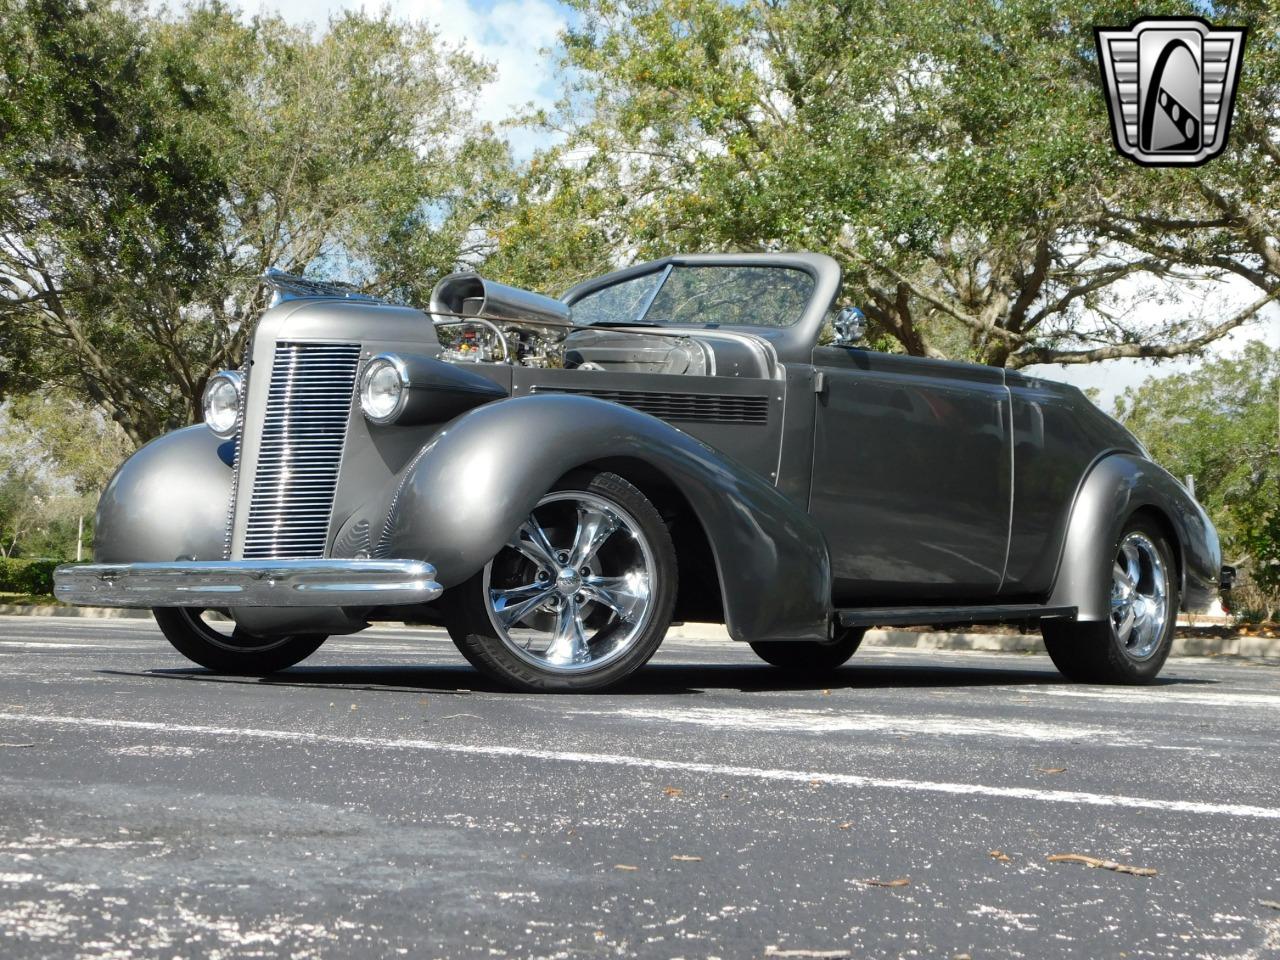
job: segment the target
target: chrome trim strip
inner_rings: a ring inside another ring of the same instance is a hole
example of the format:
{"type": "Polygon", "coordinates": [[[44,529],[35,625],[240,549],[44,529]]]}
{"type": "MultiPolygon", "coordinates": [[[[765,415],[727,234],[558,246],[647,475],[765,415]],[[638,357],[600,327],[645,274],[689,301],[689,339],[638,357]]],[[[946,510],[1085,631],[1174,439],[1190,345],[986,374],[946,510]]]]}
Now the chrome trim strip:
{"type": "Polygon", "coordinates": [[[637,311],[634,322],[641,323],[660,293],[673,269],[673,264],[668,263],[663,269],[659,278],[652,291],[647,295],[637,311]]]}
{"type": "Polygon", "coordinates": [[[233,545],[236,514],[244,441],[245,410],[247,405],[249,385],[248,378],[249,363],[247,354],[240,368],[241,386],[236,427],[232,437],[235,444],[232,468],[231,485],[224,535],[223,560],[231,560],[233,545]]]}
{"type": "Polygon", "coordinates": [[[55,596],[64,602],[83,605],[140,608],[173,607],[364,607],[423,603],[436,599],[444,590],[435,580],[435,568],[427,562],[411,560],[263,560],[255,561],[186,561],[119,564],[66,564],[55,569],[55,596]]]}

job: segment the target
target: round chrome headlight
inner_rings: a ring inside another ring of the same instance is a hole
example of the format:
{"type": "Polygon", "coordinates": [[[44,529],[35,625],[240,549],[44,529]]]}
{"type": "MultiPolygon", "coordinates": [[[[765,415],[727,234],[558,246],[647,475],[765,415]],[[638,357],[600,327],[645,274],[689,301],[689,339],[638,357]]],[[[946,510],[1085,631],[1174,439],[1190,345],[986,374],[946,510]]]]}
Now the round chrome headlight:
{"type": "Polygon", "coordinates": [[[393,422],[399,415],[406,401],[409,382],[403,361],[392,354],[382,354],[372,358],[367,364],[360,379],[360,406],[366,418],[375,423],[384,424],[393,422]]]}
{"type": "Polygon", "coordinates": [[[205,422],[216,435],[223,438],[229,438],[234,435],[237,426],[243,381],[241,374],[235,371],[220,371],[208,380],[203,396],[203,412],[205,422]]]}

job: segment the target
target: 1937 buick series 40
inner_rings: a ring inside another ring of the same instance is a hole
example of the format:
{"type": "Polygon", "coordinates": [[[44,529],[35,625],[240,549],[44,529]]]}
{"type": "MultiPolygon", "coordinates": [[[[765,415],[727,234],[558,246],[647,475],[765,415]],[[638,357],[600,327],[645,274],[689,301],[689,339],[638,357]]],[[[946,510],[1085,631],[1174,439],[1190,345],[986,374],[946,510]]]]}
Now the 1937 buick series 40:
{"type": "Polygon", "coordinates": [[[1133,438],[1074,389],[1001,369],[861,350],[857,311],[833,312],[841,271],[828,256],[796,255],[679,255],[584,282],[558,300],[459,273],[440,281],[425,312],[279,274],[269,279],[278,293],[255,330],[243,368],[212,377],[205,395],[206,422],[156,439],[122,465],[100,500],[93,563],[59,568],[56,595],[72,603],[152,608],[165,635],[188,658],[216,670],[264,674],[303,660],[330,635],[356,632],[375,620],[440,622],[471,663],[510,686],[549,690],[596,689],[624,678],[650,659],[673,620],[717,621],[771,664],[813,672],[843,664],[871,625],[1038,622],[1057,667],[1078,681],[1135,682],[1154,678],[1169,653],[1177,611],[1204,609],[1220,585],[1218,537],[1201,507],[1133,438]],[[821,329],[834,320],[835,343],[819,345],[821,329]]]}

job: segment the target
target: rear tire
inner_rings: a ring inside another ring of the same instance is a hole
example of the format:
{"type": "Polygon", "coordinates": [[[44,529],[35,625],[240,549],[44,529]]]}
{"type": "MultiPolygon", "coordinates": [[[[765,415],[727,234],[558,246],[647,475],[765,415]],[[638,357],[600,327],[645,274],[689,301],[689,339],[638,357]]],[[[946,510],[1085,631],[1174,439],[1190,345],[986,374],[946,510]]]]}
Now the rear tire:
{"type": "Polygon", "coordinates": [[[634,486],[615,473],[581,471],[570,476],[545,495],[508,544],[475,576],[445,593],[446,624],[456,647],[473,666],[506,686],[525,691],[565,692],[598,690],[619,682],[646,663],[656,651],[669,628],[676,595],[677,565],[669,530],[653,504],[634,486]]]}
{"type": "Polygon", "coordinates": [[[226,634],[202,619],[203,610],[192,608],[157,608],[152,611],[161,631],[177,651],[199,665],[219,673],[239,675],[262,676],[280,671],[296,664],[315,652],[328,637],[324,635],[292,635],[280,637],[258,637],[236,627],[226,634]]]}
{"type": "Polygon", "coordinates": [[[849,660],[859,647],[866,632],[866,628],[842,628],[833,642],[827,643],[804,641],[767,641],[751,643],[751,648],[759,657],[772,665],[797,674],[818,675],[837,669],[849,660]]]}
{"type": "Polygon", "coordinates": [[[1164,534],[1154,522],[1140,517],[1128,523],[1107,559],[1111,574],[1110,617],[1104,621],[1082,622],[1054,619],[1041,621],[1041,630],[1049,656],[1063,675],[1074,682],[1108,684],[1142,684],[1156,679],[1172,648],[1179,602],[1174,556],[1164,534]]]}

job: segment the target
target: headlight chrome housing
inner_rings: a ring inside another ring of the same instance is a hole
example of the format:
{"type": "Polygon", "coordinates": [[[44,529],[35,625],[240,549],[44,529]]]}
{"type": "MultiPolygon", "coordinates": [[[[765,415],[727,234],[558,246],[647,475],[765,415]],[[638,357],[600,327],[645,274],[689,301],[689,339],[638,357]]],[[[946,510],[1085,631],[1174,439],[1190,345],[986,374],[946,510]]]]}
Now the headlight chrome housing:
{"type": "Polygon", "coordinates": [[[403,411],[408,398],[410,383],[406,365],[401,358],[393,354],[380,354],[370,359],[361,375],[359,394],[361,409],[367,419],[376,424],[388,424],[394,422],[403,411]]]}
{"type": "Polygon", "coordinates": [[[221,438],[228,439],[236,433],[243,389],[243,376],[237,371],[224,370],[213,375],[207,382],[202,401],[204,420],[214,434],[221,438]]]}

